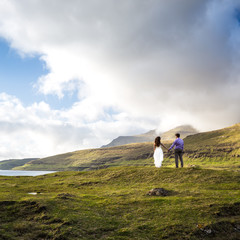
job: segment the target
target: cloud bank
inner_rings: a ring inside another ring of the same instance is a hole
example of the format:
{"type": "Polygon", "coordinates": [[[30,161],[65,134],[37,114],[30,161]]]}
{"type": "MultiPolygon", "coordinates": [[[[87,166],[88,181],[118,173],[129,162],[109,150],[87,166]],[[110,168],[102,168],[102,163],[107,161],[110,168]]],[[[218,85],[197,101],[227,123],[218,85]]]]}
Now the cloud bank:
{"type": "MultiPolygon", "coordinates": [[[[151,119],[146,117],[144,119],[136,118],[131,118],[126,114],[122,113],[108,114],[103,111],[96,114],[99,109],[91,109],[94,104],[90,102],[75,103],[70,109],[60,110],[52,110],[49,105],[44,102],[34,103],[30,106],[26,107],[16,97],[1,93],[0,96],[0,131],[1,135],[0,144],[0,159],[32,157],[34,156],[41,157],[87,148],[98,147],[102,144],[110,141],[113,137],[130,132],[138,132],[145,128],[150,128],[153,123],[151,119]]],[[[97,108],[100,106],[96,105],[97,108]]]]}
{"type": "MultiPolygon", "coordinates": [[[[40,55],[49,71],[47,75],[41,76],[35,83],[35,88],[43,95],[53,94],[61,98],[66,94],[77,90],[79,100],[69,109],[52,110],[46,103],[36,103],[25,108],[15,99],[9,100],[13,108],[19,109],[1,122],[4,130],[14,129],[12,137],[19,138],[23,133],[19,129],[31,129],[32,136],[27,144],[36,148],[43,146],[38,139],[45,140],[44,136],[48,136],[48,146],[52,146],[46,153],[54,153],[63,150],[69,150],[102,145],[112,137],[158,127],[163,130],[182,124],[190,123],[200,130],[216,129],[239,122],[240,82],[240,3],[236,0],[225,1],[213,0],[194,1],[188,0],[179,1],[175,0],[164,1],[126,0],[121,1],[105,0],[100,1],[94,0],[87,1],[75,0],[66,1],[60,0],[43,1],[39,0],[3,0],[0,4],[0,35],[4,38],[22,55],[40,55]],[[69,137],[74,132],[73,137],[67,142],[63,140],[69,137]]],[[[1,104],[1,110],[5,116],[5,111],[1,104]]],[[[43,153],[40,148],[34,152],[43,153]]]]}

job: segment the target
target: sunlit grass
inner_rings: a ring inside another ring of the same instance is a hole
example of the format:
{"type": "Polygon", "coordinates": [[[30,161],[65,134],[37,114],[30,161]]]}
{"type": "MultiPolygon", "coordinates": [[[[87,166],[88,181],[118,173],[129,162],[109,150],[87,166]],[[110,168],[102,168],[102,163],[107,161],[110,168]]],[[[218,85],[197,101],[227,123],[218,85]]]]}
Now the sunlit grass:
{"type": "MultiPolygon", "coordinates": [[[[143,167],[119,167],[87,172],[59,172],[44,176],[32,177],[1,177],[0,191],[1,207],[1,226],[0,237],[8,239],[36,239],[42,234],[47,239],[202,239],[197,233],[197,224],[207,225],[214,224],[224,221],[236,223],[240,221],[240,215],[232,216],[217,216],[217,214],[224,205],[239,202],[240,194],[240,173],[231,171],[221,171],[191,168],[179,169],[164,167],[160,169],[153,167],[147,166],[143,167]],[[164,197],[148,196],[146,194],[151,188],[162,187],[171,191],[172,195],[164,197]],[[27,194],[30,192],[38,192],[36,196],[27,194]]],[[[226,234],[232,239],[237,233],[220,233],[219,239],[226,239],[226,234]]]]}

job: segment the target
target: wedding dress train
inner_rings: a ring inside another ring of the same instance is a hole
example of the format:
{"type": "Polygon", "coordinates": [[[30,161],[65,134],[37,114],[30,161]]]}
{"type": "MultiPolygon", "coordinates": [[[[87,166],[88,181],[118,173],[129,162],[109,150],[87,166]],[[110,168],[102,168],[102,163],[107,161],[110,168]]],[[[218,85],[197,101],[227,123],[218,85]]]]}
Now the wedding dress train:
{"type": "Polygon", "coordinates": [[[156,167],[160,168],[162,164],[163,158],[163,152],[161,148],[162,147],[156,147],[156,149],[155,149],[153,157],[154,157],[154,163],[156,167]]]}

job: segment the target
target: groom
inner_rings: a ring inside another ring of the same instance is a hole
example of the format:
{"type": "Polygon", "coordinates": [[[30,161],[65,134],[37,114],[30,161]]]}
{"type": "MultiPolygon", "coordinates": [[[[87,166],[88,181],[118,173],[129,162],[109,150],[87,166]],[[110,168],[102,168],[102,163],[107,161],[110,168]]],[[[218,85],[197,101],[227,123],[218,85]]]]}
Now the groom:
{"type": "Polygon", "coordinates": [[[180,134],[178,133],[175,134],[176,138],[176,139],[168,150],[168,153],[175,145],[175,151],[174,149],[175,155],[175,160],[176,168],[178,168],[178,157],[180,158],[181,166],[182,168],[183,166],[183,157],[182,159],[184,145],[184,141],[180,138],[180,134]]]}

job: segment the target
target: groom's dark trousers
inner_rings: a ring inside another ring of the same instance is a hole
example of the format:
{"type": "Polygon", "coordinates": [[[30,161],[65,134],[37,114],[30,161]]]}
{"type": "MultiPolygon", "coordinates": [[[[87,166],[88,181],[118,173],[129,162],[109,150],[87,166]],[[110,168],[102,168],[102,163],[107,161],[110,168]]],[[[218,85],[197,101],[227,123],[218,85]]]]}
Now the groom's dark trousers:
{"type": "Polygon", "coordinates": [[[183,166],[183,160],[182,156],[183,154],[183,150],[179,149],[175,149],[174,152],[175,150],[175,160],[176,168],[178,168],[178,156],[180,158],[181,166],[182,168],[183,166]]]}

